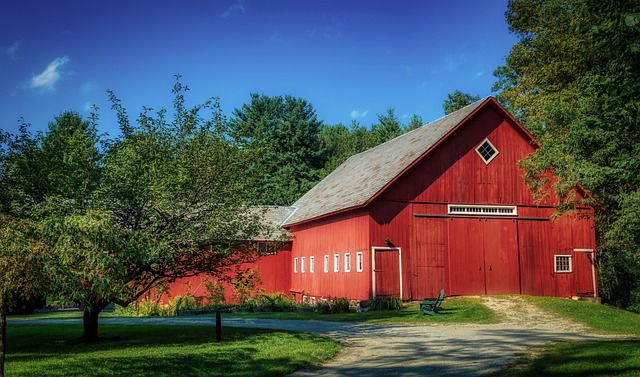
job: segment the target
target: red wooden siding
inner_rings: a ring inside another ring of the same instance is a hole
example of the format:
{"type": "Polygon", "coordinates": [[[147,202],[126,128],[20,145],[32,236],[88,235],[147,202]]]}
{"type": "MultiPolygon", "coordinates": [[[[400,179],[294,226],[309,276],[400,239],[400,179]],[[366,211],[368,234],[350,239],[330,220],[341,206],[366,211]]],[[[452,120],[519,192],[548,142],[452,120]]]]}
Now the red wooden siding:
{"type": "Polygon", "coordinates": [[[375,259],[375,267],[374,271],[375,281],[375,296],[389,296],[400,297],[401,293],[400,270],[400,250],[391,248],[379,248],[374,249],[375,259]]]}
{"type": "Polygon", "coordinates": [[[318,299],[330,297],[343,297],[351,299],[369,298],[371,290],[371,248],[369,243],[368,220],[367,212],[361,210],[357,210],[293,227],[291,231],[293,242],[292,258],[298,258],[299,264],[303,256],[307,265],[304,273],[299,269],[298,273],[292,273],[291,289],[299,294],[318,299]],[[363,255],[364,271],[358,273],[356,264],[358,251],[363,255]],[[348,252],[351,256],[351,272],[346,272],[344,266],[344,254],[348,252]],[[329,256],[329,272],[323,272],[323,260],[325,255],[329,256]],[[334,254],[339,254],[339,272],[334,272],[334,254]],[[309,271],[309,259],[313,255],[315,266],[313,273],[309,271]]]}
{"type": "Polygon", "coordinates": [[[166,303],[174,297],[178,295],[192,294],[196,296],[206,296],[207,294],[205,287],[206,281],[212,281],[219,280],[225,288],[225,299],[227,303],[235,303],[233,292],[233,288],[229,285],[228,281],[234,278],[238,272],[243,272],[249,269],[256,270],[260,276],[262,283],[257,287],[265,290],[266,293],[273,293],[280,292],[290,295],[291,268],[290,270],[291,250],[282,250],[276,254],[263,256],[254,263],[244,263],[237,266],[224,275],[219,279],[203,274],[191,278],[179,279],[170,285],[169,288],[162,298],[162,302],[166,303]]]}

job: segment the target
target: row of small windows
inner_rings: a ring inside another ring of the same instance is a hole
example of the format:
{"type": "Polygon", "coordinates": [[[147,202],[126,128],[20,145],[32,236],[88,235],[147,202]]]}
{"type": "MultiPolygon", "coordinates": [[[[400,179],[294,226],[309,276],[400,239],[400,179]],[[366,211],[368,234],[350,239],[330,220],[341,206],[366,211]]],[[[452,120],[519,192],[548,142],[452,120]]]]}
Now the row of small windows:
{"type": "MultiPolygon", "coordinates": [[[[299,273],[297,272],[306,273],[306,257],[294,257],[294,273],[299,273]]],[[[352,268],[352,253],[343,253],[343,266],[344,272],[351,272],[352,268]]],[[[362,272],[364,268],[364,256],[363,252],[356,252],[356,272],[362,272]]],[[[337,253],[333,255],[333,272],[340,272],[341,255],[337,253]]],[[[330,269],[330,255],[324,255],[323,262],[323,272],[328,273],[330,269]]],[[[315,256],[309,256],[308,262],[309,262],[308,266],[310,274],[315,272],[315,256]]]]}

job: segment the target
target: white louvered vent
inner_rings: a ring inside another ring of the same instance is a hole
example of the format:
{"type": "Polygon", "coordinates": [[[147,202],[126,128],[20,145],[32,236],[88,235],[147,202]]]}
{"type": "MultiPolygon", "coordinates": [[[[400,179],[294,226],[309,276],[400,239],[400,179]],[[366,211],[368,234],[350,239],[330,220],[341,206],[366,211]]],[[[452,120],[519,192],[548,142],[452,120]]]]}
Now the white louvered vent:
{"type": "Polygon", "coordinates": [[[448,204],[448,214],[455,215],[471,215],[494,216],[517,216],[517,206],[472,205],[466,205],[448,204]]]}

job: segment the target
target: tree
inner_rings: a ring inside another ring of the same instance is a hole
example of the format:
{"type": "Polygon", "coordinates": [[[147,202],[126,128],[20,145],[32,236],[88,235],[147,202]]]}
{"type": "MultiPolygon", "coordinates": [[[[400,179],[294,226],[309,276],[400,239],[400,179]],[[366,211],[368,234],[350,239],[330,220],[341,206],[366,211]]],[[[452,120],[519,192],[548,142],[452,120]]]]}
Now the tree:
{"type": "Polygon", "coordinates": [[[476,95],[472,95],[467,93],[461,92],[460,90],[456,90],[453,92],[448,94],[446,99],[443,103],[443,109],[446,115],[456,111],[467,106],[476,101],[480,100],[480,96],[476,95]]]}
{"type": "Polygon", "coordinates": [[[94,257],[93,266],[81,266],[78,272],[71,274],[67,292],[86,305],[84,318],[85,338],[97,339],[98,314],[111,302],[125,306],[161,283],[205,273],[216,276],[225,274],[239,263],[255,256],[254,249],[244,244],[265,229],[260,220],[260,212],[246,208],[244,194],[248,189],[248,181],[244,178],[245,168],[253,163],[256,154],[250,149],[235,148],[225,133],[226,122],[216,97],[188,109],[184,95],[189,89],[180,83],[179,76],[173,88],[173,121],[166,121],[166,109],[161,109],[153,116],[151,108],[144,108],[135,126],[131,125],[119,101],[112,102],[118,114],[123,136],[112,142],[106,152],[100,185],[96,192],[94,207],[97,211],[81,217],[69,217],[50,232],[49,242],[60,251],[63,260],[73,260],[79,253],[94,257]],[[90,271],[106,272],[103,278],[95,275],[94,283],[78,284],[78,279],[84,279],[90,271]],[[73,253],[67,245],[86,245],[85,249],[73,253]],[[76,238],[67,239],[70,233],[76,238]],[[204,111],[210,112],[205,119],[204,111]]]}
{"type": "Polygon", "coordinates": [[[376,145],[372,133],[354,119],[351,126],[347,127],[341,124],[331,125],[324,125],[319,133],[319,137],[322,148],[326,154],[326,162],[320,173],[320,179],[324,178],[339,166],[347,159],[352,156],[376,145]]]}
{"type": "Polygon", "coordinates": [[[423,126],[424,124],[422,117],[416,114],[413,114],[410,118],[409,122],[408,123],[404,128],[404,133],[412,131],[419,128],[423,126]]]}
{"type": "Polygon", "coordinates": [[[388,108],[385,114],[377,114],[378,120],[379,123],[371,125],[371,132],[376,146],[377,145],[383,143],[396,137],[402,134],[403,132],[402,126],[398,118],[396,117],[394,108],[388,108]]]}
{"type": "Polygon", "coordinates": [[[520,164],[527,171],[526,178],[533,188],[544,184],[550,170],[558,180],[552,183],[560,197],[559,210],[568,210],[575,204],[572,191],[578,181],[588,189],[606,210],[598,212],[596,217],[600,262],[601,290],[613,303],[640,307],[640,236],[636,230],[640,213],[640,85],[637,79],[640,74],[640,17],[638,1],[608,3],[588,0],[571,1],[559,0],[538,1],[529,0],[510,0],[506,16],[510,29],[520,39],[513,47],[505,65],[496,69],[498,98],[541,142],[542,147],[520,164]]]}
{"type": "Polygon", "coordinates": [[[290,96],[271,97],[253,93],[251,97],[251,103],[245,104],[239,109],[235,109],[230,124],[229,133],[237,145],[244,149],[253,149],[259,151],[259,156],[253,165],[249,166],[250,172],[246,175],[256,177],[251,192],[252,202],[256,204],[279,205],[290,205],[319,181],[320,170],[324,165],[324,151],[319,148],[318,136],[322,123],[318,120],[312,105],[303,99],[290,96]]]}
{"type": "Polygon", "coordinates": [[[43,292],[48,285],[49,279],[43,272],[43,259],[46,249],[35,240],[32,222],[27,220],[12,220],[0,214],[0,276],[3,276],[0,280],[0,377],[4,377],[4,364],[6,349],[6,316],[13,299],[18,298],[26,299],[32,295],[43,292]]]}

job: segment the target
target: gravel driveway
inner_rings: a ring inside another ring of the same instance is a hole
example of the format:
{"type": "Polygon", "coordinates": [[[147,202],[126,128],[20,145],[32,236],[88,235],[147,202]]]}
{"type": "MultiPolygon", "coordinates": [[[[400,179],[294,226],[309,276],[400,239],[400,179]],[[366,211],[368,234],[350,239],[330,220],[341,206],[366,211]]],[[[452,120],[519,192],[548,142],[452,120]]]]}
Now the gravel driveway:
{"type": "MultiPolygon", "coordinates": [[[[391,376],[480,376],[499,370],[529,348],[551,342],[565,340],[575,341],[600,340],[609,338],[586,333],[583,327],[540,309],[517,296],[501,297],[483,297],[483,303],[501,315],[503,321],[498,324],[456,324],[418,326],[376,325],[334,322],[223,318],[223,326],[266,328],[308,332],[326,335],[338,340],[345,346],[334,360],[319,367],[309,368],[295,372],[291,376],[364,376],[368,375],[391,376]]],[[[194,318],[167,317],[163,318],[104,318],[99,321],[105,324],[157,324],[212,325],[213,318],[194,318]]],[[[68,322],[79,323],[79,320],[53,320],[54,323],[68,322]]]]}

